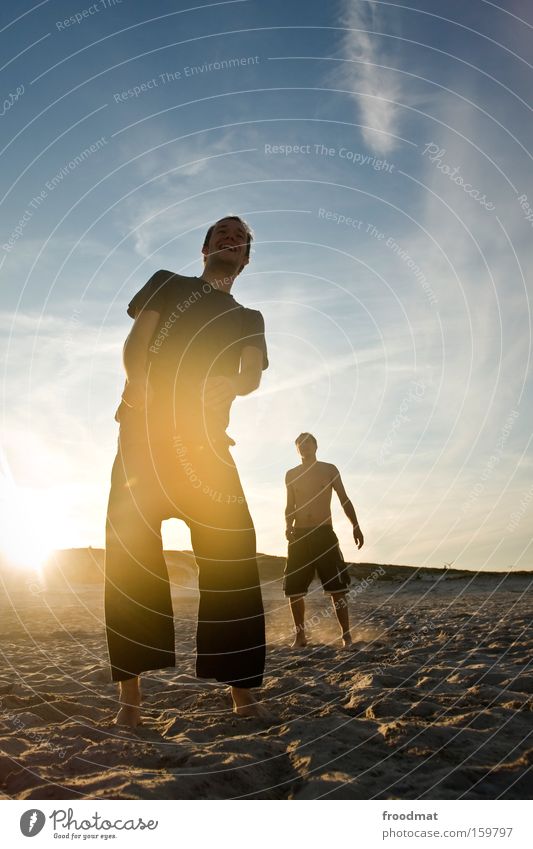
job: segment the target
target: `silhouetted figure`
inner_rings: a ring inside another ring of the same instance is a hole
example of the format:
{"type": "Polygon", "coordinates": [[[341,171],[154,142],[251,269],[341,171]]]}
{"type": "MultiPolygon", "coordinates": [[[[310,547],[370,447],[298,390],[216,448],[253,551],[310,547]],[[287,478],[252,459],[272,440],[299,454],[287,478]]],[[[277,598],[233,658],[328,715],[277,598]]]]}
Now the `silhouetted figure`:
{"type": "Polygon", "coordinates": [[[317,572],[325,592],[331,595],[333,605],[341,630],[344,649],[352,645],[349,620],[349,612],[345,597],[350,579],[332,524],[331,513],[331,498],[334,490],[337,494],[342,506],[353,527],[354,540],[360,550],[364,541],[352,502],[348,498],[338,470],[333,464],[316,460],[317,442],[313,434],[303,433],[294,440],[302,463],[286,472],[287,501],[286,512],[286,535],[288,542],[288,553],[284,576],[284,593],[289,598],[296,634],[293,647],[305,647],[307,643],[305,629],[305,605],[304,598],[314,576],[317,572]]]}
{"type": "Polygon", "coordinates": [[[239,217],[231,216],[218,221],[207,232],[203,247],[204,271],[201,277],[188,277],[162,270],[155,273],[128,305],[128,314],[136,320],[124,346],[124,363],[127,379],[116,418],[120,423],[118,450],[113,466],[106,528],[105,595],[106,630],[113,680],[121,682],[119,723],[134,726],[140,721],[140,673],[175,665],[173,612],[168,574],[162,550],[161,521],[174,516],[188,523],[198,568],[200,595],[197,632],[196,676],[215,679],[231,686],[235,712],[245,715],[258,715],[265,711],[250,691],[262,684],[265,656],[264,614],[257,567],[255,531],[229,447],[234,442],[226,433],[233,398],[254,392],[268,363],[262,314],[238,304],[230,292],[233,282],[249,261],[251,231],[239,217]]]}

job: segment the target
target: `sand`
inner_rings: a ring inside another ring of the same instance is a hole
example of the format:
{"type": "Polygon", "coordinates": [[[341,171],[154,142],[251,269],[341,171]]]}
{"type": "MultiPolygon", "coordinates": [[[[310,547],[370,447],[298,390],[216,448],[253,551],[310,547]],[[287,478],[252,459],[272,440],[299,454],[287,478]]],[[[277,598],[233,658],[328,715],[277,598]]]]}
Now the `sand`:
{"type": "Polygon", "coordinates": [[[3,662],[0,677],[0,791],[4,798],[35,799],[117,798],[192,799],[260,798],[265,799],[467,799],[528,799],[533,791],[531,637],[531,575],[490,576],[416,571],[402,568],[361,564],[353,570],[355,584],[375,574],[350,600],[355,651],[341,651],[336,626],[320,588],[313,585],[307,607],[312,644],[304,651],[291,650],[291,624],[280,581],[281,559],[261,558],[269,645],[264,700],[277,715],[273,726],[233,715],[226,688],[193,678],[196,603],[195,572],[191,556],[168,554],[173,586],[177,641],[177,667],[144,676],[145,711],[143,727],[132,731],[115,728],[116,688],[109,680],[103,626],[101,551],[64,553],[42,584],[28,577],[6,574],[0,604],[3,662]]]}

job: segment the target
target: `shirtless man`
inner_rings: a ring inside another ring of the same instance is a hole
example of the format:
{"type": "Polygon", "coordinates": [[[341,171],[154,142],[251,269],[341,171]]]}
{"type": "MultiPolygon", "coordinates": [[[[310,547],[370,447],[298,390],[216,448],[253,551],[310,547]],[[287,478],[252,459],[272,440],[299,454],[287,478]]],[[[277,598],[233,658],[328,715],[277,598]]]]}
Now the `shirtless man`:
{"type": "Polygon", "coordinates": [[[288,553],[284,576],[284,594],[289,598],[296,634],[293,647],[301,648],[307,645],[305,630],[305,597],[316,570],[320,578],[325,593],[330,594],[337,619],[341,629],[343,648],[349,649],[352,643],[348,608],[345,598],[350,579],[332,524],[331,513],[331,500],[333,489],[337,494],[342,506],[353,527],[354,540],[358,548],[362,547],[364,540],[353,505],[347,495],[338,470],[333,464],[316,460],[317,442],[311,433],[302,433],[294,440],[302,463],[286,472],[287,501],[286,512],[286,535],[288,542],[288,553]]]}

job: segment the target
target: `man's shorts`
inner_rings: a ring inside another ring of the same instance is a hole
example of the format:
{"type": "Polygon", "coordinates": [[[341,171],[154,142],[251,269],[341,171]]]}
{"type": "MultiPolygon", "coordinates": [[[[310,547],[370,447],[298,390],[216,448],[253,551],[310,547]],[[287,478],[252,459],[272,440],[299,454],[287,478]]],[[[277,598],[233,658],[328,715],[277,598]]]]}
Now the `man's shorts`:
{"type": "Polygon", "coordinates": [[[286,596],[305,595],[313,578],[317,572],[325,593],[345,592],[350,584],[349,572],[338,544],[338,539],[331,525],[323,525],[312,528],[301,528],[293,529],[293,536],[288,545],[288,554],[284,574],[283,588],[286,596]]]}

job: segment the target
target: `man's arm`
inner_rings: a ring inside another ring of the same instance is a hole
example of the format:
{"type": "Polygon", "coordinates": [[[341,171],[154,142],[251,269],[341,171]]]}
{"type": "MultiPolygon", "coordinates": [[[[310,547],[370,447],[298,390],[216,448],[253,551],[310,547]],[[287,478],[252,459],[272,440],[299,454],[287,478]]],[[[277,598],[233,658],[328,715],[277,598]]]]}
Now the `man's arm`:
{"type": "Polygon", "coordinates": [[[354,540],[359,550],[364,542],[364,538],[360,528],[354,507],[346,492],[339,472],[337,468],[333,465],[333,475],[332,484],[333,488],[337,494],[346,515],[351,522],[353,527],[354,540]]]}
{"type": "Polygon", "coordinates": [[[287,473],[285,479],[287,494],[287,499],[285,511],[286,529],[286,539],[291,540],[294,522],[295,507],[296,507],[294,491],[290,479],[289,473],[287,473]]]}
{"type": "Polygon", "coordinates": [[[237,378],[232,382],[235,384],[236,395],[247,395],[254,391],[259,387],[261,379],[263,367],[263,355],[259,348],[252,346],[245,346],[242,351],[239,374],[237,378]]]}
{"type": "Polygon", "coordinates": [[[236,377],[232,379],[223,376],[207,378],[204,385],[204,399],[206,406],[215,409],[224,408],[233,401],[237,395],[244,396],[254,391],[260,384],[263,366],[263,355],[260,349],[254,346],[245,346],[242,351],[239,373],[236,377]]]}
{"type": "Polygon", "coordinates": [[[150,401],[146,366],[149,345],[157,327],[160,316],[157,311],[146,309],[138,313],[132,328],[125,342],[123,352],[123,361],[126,374],[126,383],[122,398],[125,404],[141,410],[150,401]]]}

